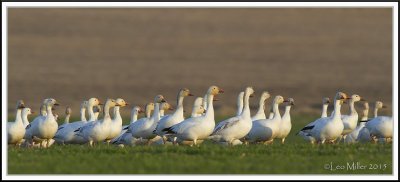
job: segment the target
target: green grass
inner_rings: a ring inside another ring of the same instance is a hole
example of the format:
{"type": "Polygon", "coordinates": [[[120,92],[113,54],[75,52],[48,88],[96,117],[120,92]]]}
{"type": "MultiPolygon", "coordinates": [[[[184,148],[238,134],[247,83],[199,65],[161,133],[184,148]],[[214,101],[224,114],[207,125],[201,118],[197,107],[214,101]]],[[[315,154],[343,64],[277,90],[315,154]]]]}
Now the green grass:
{"type": "Polygon", "coordinates": [[[317,146],[312,146],[294,134],[306,123],[316,117],[310,116],[292,117],[293,129],[284,146],[277,141],[271,145],[257,145],[226,147],[217,145],[207,141],[199,147],[179,146],[141,146],[120,148],[115,146],[100,145],[90,148],[85,145],[72,145],[64,146],[54,145],[48,149],[31,149],[8,147],[8,174],[15,174],[392,174],[392,145],[372,144],[363,144],[347,145],[341,144],[317,146]],[[347,163],[352,164],[353,162],[367,165],[367,169],[349,170],[347,163]],[[330,171],[324,168],[324,166],[331,163],[335,166],[344,166],[346,169],[330,171]],[[378,169],[369,169],[373,164],[378,164],[378,169]]]}

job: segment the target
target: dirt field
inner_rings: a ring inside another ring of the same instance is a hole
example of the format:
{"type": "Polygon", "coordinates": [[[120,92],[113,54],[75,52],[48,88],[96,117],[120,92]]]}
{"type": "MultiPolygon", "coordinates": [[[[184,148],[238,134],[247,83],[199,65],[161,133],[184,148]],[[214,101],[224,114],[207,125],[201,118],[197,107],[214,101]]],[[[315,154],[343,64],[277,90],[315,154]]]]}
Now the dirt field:
{"type": "MultiPolygon", "coordinates": [[[[74,116],[78,115],[80,102],[91,97],[97,97],[101,99],[121,97],[132,104],[143,106],[146,102],[150,102],[156,94],[163,94],[167,100],[175,105],[176,92],[182,87],[187,87],[197,96],[203,96],[209,85],[217,85],[224,89],[226,93],[219,97],[220,101],[215,104],[217,114],[227,114],[235,111],[237,94],[247,86],[254,86],[257,93],[250,105],[256,108],[261,91],[267,90],[273,95],[279,94],[285,97],[294,97],[296,104],[292,111],[298,113],[320,112],[321,97],[333,97],[336,91],[340,90],[350,94],[356,93],[371,101],[381,100],[390,107],[381,114],[391,114],[392,104],[392,10],[383,8],[375,9],[280,9],[276,8],[230,9],[122,9],[118,8],[112,9],[8,9],[8,111],[14,113],[15,101],[23,98],[27,105],[37,112],[42,98],[53,97],[62,103],[60,114],[66,105],[72,106],[74,116]]],[[[190,112],[194,98],[185,99],[186,109],[190,112]]],[[[123,109],[127,115],[131,109],[123,109]]]]}

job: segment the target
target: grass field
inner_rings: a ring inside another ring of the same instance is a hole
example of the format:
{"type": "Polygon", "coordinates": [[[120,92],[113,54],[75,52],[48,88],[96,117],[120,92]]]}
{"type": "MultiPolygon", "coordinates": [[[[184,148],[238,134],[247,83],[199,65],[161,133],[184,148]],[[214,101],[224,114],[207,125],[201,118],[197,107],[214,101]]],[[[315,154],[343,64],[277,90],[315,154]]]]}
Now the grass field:
{"type": "MultiPolygon", "coordinates": [[[[292,131],[285,144],[281,144],[277,141],[271,145],[257,145],[226,147],[207,142],[198,147],[178,146],[141,146],[120,148],[115,146],[99,145],[91,149],[85,145],[74,145],[64,146],[54,145],[48,149],[29,149],[8,147],[8,174],[15,174],[346,174],[392,174],[392,145],[372,144],[363,144],[347,145],[341,144],[317,146],[312,146],[294,134],[304,125],[317,116],[302,116],[294,115],[292,119],[292,131]],[[353,162],[366,165],[366,169],[351,170],[348,165],[352,166],[353,162]],[[330,164],[334,167],[338,166],[345,168],[336,170],[325,169],[326,165],[330,164]]],[[[219,116],[217,122],[223,119],[219,116]]]]}

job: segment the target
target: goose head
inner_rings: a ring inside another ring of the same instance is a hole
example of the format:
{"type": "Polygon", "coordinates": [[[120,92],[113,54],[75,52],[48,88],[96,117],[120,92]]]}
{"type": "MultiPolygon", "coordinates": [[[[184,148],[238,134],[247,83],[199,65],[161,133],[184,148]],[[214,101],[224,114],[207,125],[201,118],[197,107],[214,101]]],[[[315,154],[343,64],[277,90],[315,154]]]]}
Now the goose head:
{"type": "Polygon", "coordinates": [[[16,107],[17,109],[21,109],[25,108],[25,105],[23,100],[18,100],[17,103],[16,107]]]}
{"type": "Polygon", "coordinates": [[[54,113],[53,115],[56,122],[57,120],[58,122],[58,114],[54,113]]]}
{"type": "Polygon", "coordinates": [[[274,103],[277,104],[282,104],[284,102],[288,102],[288,100],[283,100],[285,99],[281,96],[279,95],[274,98],[274,103]]]}
{"type": "Polygon", "coordinates": [[[199,106],[196,112],[196,114],[202,114],[206,112],[206,111],[203,106],[199,106]]]}
{"type": "Polygon", "coordinates": [[[123,99],[119,98],[116,99],[116,104],[117,102],[120,107],[124,107],[130,104],[128,103],[123,99]]]}
{"type": "Polygon", "coordinates": [[[262,91],[261,99],[265,101],[266,99],[270,98],[271,95],[270,94],[268,91],[264,91],[263,93],[262,91]]]}
{"type": "Polygon", "coordinates": [[[150,102],[151,103],[146,104],[145,109],[147,111],[151,111],[155,109],[155,107],[154,103],[150,102]]]}
{"type": "Polygon", "coordinates": [[[294,99],[292,98],[288,98],[288,99],[283,102],[285,102],[287,106],[291,106],[296,105],[294,103],[294,99]]]}
{"type": "Polygon", "coordinates": [[[113,99],[107,99],[107,100],[104,107],[109,107],[109,108],[117,106],[121,106],[113,99]]]}
{"type": "Polygon", "coordinates": [[[137,115],[141,113],[145,113],[144,112],[141,108],[140,106],[135,106],[134,108],[133,106],[132,112],[136,114],[137,115]]]}
{"type": "Polygon", "coordinates": [[[166,101],[162,95],[157,95],[154,100],[155,103],[161,103],[166,102],[166,101]]]}
{"type": "Polygon", "coordinates": [[[212,86],[208,89],[207,93],[211,95],[215,95],[213,96],[220,94],[220,93],[224,93],[224,90],[216,86],[212,86]]]}
{"type": "Polygon", "coordinates": [[[194,95],[190,93],[190,90],[186,88],[182,88],[181,90],[180,88],[179,96],[183,97],[190,96],[194,96],[194,95]]]}
{"type": "Polygon", "coordinates": [[[375,108],[379,109],[384,108],[386,108],[386,106],[382,104],[384,103],[381,101],[376,101],[375,106],[375,108]]]}
{"type": "Polygon", "coordinates": [[[66,115],[70,115],[72,113],[72,109],[70,107],[66,107],[65,113],[66,115]]]}
{"type": "Polygon", "coordinates": [[[59,106],[60,104],[60,103],[56,101],[56,100],[52,98],[47,98],[49,99],[45,99],[45,104],[49,106],[59,106]]]}
{"type": "Polygon", "coordinates": [[[342,92],[337,92],[336,97],[335,95],[335,100],[339,101],[339,103],[341,106],[348,97],[347,94],[346,94],[342,92]]]}
{"type": "Polygon", "coordinates": [[[325,99],[324,97],[322,101],[323,105],[327,104],[325,105],[329,105],[330,101],[331,102],[329,97],[325,97],[325,99]]]}
{"type": "Polygon", "coordinates": [[[254,97],[254,92],[255,94],[253,87],[247,87],[245,90],[245,94],[248,94],[250,98],[251,97],[254,97]]]}
{"type": "Polygon", "coordinates": [[[86,109],[88,106],[88,101],[83,101],[81,105],[81,109],[86,109]]]}
{"type": "Polygon", "coordinates": [[[26,107],[22,109],[22,114],[25,115],[29,115],[35,113],[29,108],[26,107]]]}
{"type": "Polygon", "coordinates": [[[362,98],[358,95],[356,94],[351,95],[353,96],[346,98],[354,102],[362,101],[366,101],[366,100],[362,98]]]}
{"type": "Polygon", "coordinates": [[[160,108],[165,111],[166,110],[174,110],[174,109],[171,104],[167,103],[169,102],[164,102],[163,104],[162,102],[160,108]]]}
{"type": "Polygon", "coordinates": [[[88,101],[87,106],[93,106],[102,105],[102,104],[99,99],[95,98],[91,98],[87,101],[87,103],[88,101]]]}

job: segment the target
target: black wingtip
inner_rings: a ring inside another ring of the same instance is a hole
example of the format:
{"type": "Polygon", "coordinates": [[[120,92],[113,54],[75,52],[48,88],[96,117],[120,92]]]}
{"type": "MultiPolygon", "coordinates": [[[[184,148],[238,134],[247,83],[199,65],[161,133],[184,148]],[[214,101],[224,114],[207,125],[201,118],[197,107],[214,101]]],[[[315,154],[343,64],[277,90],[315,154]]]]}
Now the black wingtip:
{"type": "Polygon", "coordinates": [[[129,127],[130,126],[125,126],[127,127],[123,128],[123,130],[127,130],[129,127]]]}
{"type": "Polygon", "coordinates": [[[74,132],[78,132],[81,128],[77,128],[79,129],[74,130],[74,132]]]}
{"type": "Polygon", "coordinates": [[[168,127],[170,128],[165,128],[161,130],[165,132],[167,133],[165,134],[175,134],[175,133],[172,129],[172,127],[168,127]]]}

